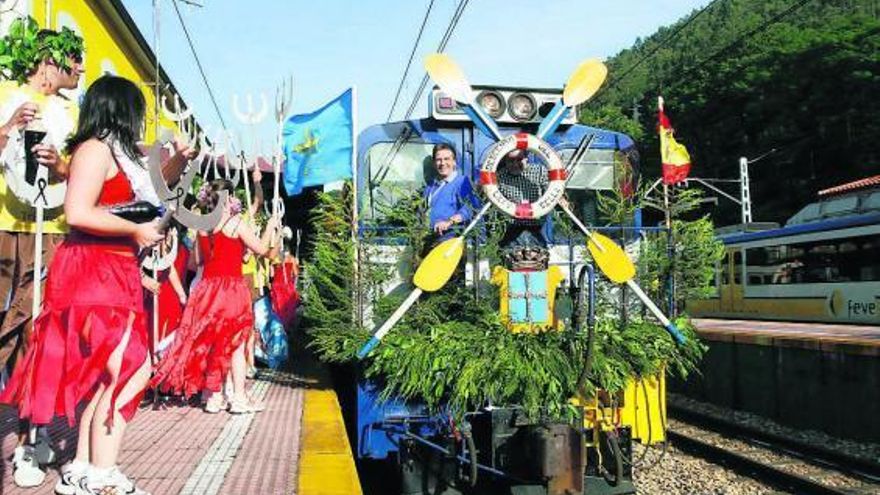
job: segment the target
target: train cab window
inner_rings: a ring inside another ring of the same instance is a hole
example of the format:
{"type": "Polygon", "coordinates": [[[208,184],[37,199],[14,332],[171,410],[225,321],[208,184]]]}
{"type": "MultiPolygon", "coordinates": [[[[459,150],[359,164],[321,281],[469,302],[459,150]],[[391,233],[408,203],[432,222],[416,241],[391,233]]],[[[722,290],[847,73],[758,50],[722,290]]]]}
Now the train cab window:
{"type": "MultiPolygon", "coordinates": [[[[614,178],[615,150],[587,150],[573,169],[572,176],[567,185],[567,189],[582,190],[611,190],[614,186],[614,178]]],[[[575,150],[570,147],[559,151],[562,161],[567,164],[575,150]]]]}
{"type": "Polygon", "coordinates": [[[747,250],[747,279],[750,285],[775,285],[817,283],[834,283],[880,281],[880,235],[873,235],[838,239],[828,239],[817,241],[752,248],[747,250]]]}
{"type": "Polygon", "coordinates": [[[366,159],[368,163],[369,178],[364,195],[364,207],[363,218],[370,220],[375,220],[383,217],[388,210],[399,201],[417,194],[422,190],[433,171],[431,158],[432,144],[419,142],[407,142],[397,147],[391,142],[381,142],[373,145],[368,151],[366,159]]]}
{"type": "MultiPolygon", "coordinates": [[[[596,191],[613,189],[615,185],[615,150],[609,150],[591,149],[584,153],[575,166],[571,178],[567,184],[566,189],[567,196],[573,210],[588,223],[600,223],[596,191]]],[[[564,148],[558,151],[564,163],[568,163],[576,149],[570,148],[564,148]]]]}

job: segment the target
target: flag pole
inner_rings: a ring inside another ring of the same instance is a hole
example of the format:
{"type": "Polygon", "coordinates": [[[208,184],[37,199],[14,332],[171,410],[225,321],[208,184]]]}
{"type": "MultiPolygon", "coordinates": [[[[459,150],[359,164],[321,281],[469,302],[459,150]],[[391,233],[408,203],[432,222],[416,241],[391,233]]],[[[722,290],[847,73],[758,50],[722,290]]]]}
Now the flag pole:
{"type": "Polygon", "coordinates": [[[361,303],[360,305],[361,293],[360,274],[359,267],[361,260],[361,254],[358,233],[359,212],[358,197],[358,166],[357,162],[358,152],[357,132],[358,114],[358,99],[357,86],[353,84],[352,89],[351,117],[352,135],[352,154],[351,158],[352,176],[352,218],[351,233],[354,250],[353,268],[354,282],[354,291],[353,304],[355,324],[362,325],[361,303]]]}
{"type": "MultiPolygon", "coordinates": [[[[664,176],[663,181],[663,195],[665,223],[667,230],[667,254],[672,261],[671,270],[673,273],[675,268],[674,261],[674,243],[671,221],[671,213],[669,199],[669,188],[664,176]]],[[[675,298],[676,286],[674,276],[671,272],[667,280],[668,285],[669,295],[668,300],[669,312],[670,316],[675,314],[675,298]]],[[[662,96],[657,97],[658,112],[662,114],[664,107],[664,101],[662,96]]],[[[661,148],[661,169],[663,160],[663,152],[661,148]]],[[[660,133],[664,132],[661,125],[660,133]]]]}
{"type": "MultiPolygon", "coordinates": [[[[669,204],[669,196],[668,185],[664,178],[663,183],[664,211],[666,228],[671,230],[671,214],[669,204]]],[[[658,96],[657,101],[658,111],[663,113],[664,107],[664,101],[662,96],[658,96]]],[[[661,163],[662,161],[663,154],[661,150],[661,163]]],[[[661,134],[663,131],[661,128],[661,134]]],[[[662,168],[662,162],[661,165],[662,168]]]]}

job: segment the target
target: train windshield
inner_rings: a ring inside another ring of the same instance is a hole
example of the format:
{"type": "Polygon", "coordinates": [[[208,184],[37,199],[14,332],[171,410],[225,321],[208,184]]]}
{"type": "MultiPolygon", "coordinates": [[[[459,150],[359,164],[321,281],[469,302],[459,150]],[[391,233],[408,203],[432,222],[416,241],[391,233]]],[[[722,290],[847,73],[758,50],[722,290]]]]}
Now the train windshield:
{"type": "MultiPolygon", "coordinates": [[[[476,189],[479,189],[478,171],[491,143],[471,129],[421,129],[419,134],[407,133],[404,140],[397,131],[401,124],[395,123],[369,129],[361,136],[359,193],[360,217],[365,226],[386,228],[391,227],[385,220],[393,209],[405,200],[419,197],[425,186],[435,178],[435,172],[431,154],[434,144],[440,142],[451,144],[458,150],[458,171],[470,178],[476,189]]],[[[551,137],[547,140],[556,148],[564,163],[568,164],[582,138],[602,131],[602,141],[597,140],[591,148],[584,153],[573,168],[573,173],[567,185],[567,196],[574,210],[590,223],[597,221],[596,192],[612,190],[621,166],[633,166],[614,140],[608,138],[617,134],[580,126],[573,126],[565,132],[551,137]]]]}
{"type": "Polygon", "coordinates": [[[378,142],[369,147],[363,169],[368,177],[367,185],[362,203],[363,207],[362,216],[364,220],[380,220],[386,216],[389,209],[402,200],[419,193],[433,173],[431,155],[433,144],[420,142],[378,142]]]}

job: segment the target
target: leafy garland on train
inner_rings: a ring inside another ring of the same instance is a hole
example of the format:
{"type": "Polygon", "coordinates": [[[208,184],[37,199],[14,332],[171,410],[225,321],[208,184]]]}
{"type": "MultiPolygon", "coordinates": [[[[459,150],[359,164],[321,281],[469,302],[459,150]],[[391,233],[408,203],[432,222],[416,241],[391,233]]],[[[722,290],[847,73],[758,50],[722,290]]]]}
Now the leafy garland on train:
{"type": "MultiPolygon", "coordinates": [[[[422,401],[432,408],[444,407],[457,415],[486,404],[518,404],[529,413],[561,417],[576,413],[569,400],[578,393],[590,396],[597,387],[613,393],[625,389],[629,378],[654,375],[664,369],[682,378],[695,369],[704,350],[687,318],[679,318],[676,323],[688,337],[688,344],[678,348],[661,327],[634,314],[623,324],[619,318],[603,317],[597,323],[590,377],[583,390],[577,391],[578,379],[583,371],[586,341],[585,333],[571,330],[538,334],[514,334],[502,325],[497,310],[497,293],[475,295],[473,289],[450,284],[441,291],[421,298],[362,365],[366,377],[381,382],[384,397],[397,396],[422,401]]],[[[313,262],[306,269],[304,328],[310,333],[310,345],[323,361],[340,363],[353,362],[358,349],[369,339],[372,324],[353,325],[355,269],[352,261],[356,252],[350,235],[351,215],[349,198],[338,193],[323,194],[312,218],[316,227],[313,262]]],[[[386,268],[372,261],[382,256],[367,242],[363,242],[358,274],[364,296],[370,298],[375,312],[373,322],[381,322],[397,307],[406,292],[383,296],[378,288],[391,275],[386,268]]],[[[427,224],[417,196],[397,202],[388,212],[415,253],[419,253],[427,224]]],[[[481,250],[486,255],[499,252],[491,246],[500,238],[500,215],[488,216],[489,239],[481,250]]]]}

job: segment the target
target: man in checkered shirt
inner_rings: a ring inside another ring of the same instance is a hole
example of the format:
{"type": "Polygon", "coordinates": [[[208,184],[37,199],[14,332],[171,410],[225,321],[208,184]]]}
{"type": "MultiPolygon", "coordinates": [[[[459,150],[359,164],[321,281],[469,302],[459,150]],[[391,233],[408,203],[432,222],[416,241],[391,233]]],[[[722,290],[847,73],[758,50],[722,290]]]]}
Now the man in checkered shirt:
{"type": "MultiPolygon", "coordinates": [[[[502,162],[501,170],[497,174],[499,191],[508,199],[515,203],[528,202],[533,203],[537,201],[547,189],[549,183],[546,169],[541,164],[528,162],[527,153],[522,150],[514,150],[507,154],[502,162]]],[[[512,219],[508,225],[500,244],[502,248],[510,246],[524,232],[530,233],[537,241],[546,246],[547,240],[542,230],[545,221],[544,217],[537,219],[512,219]]]]}

